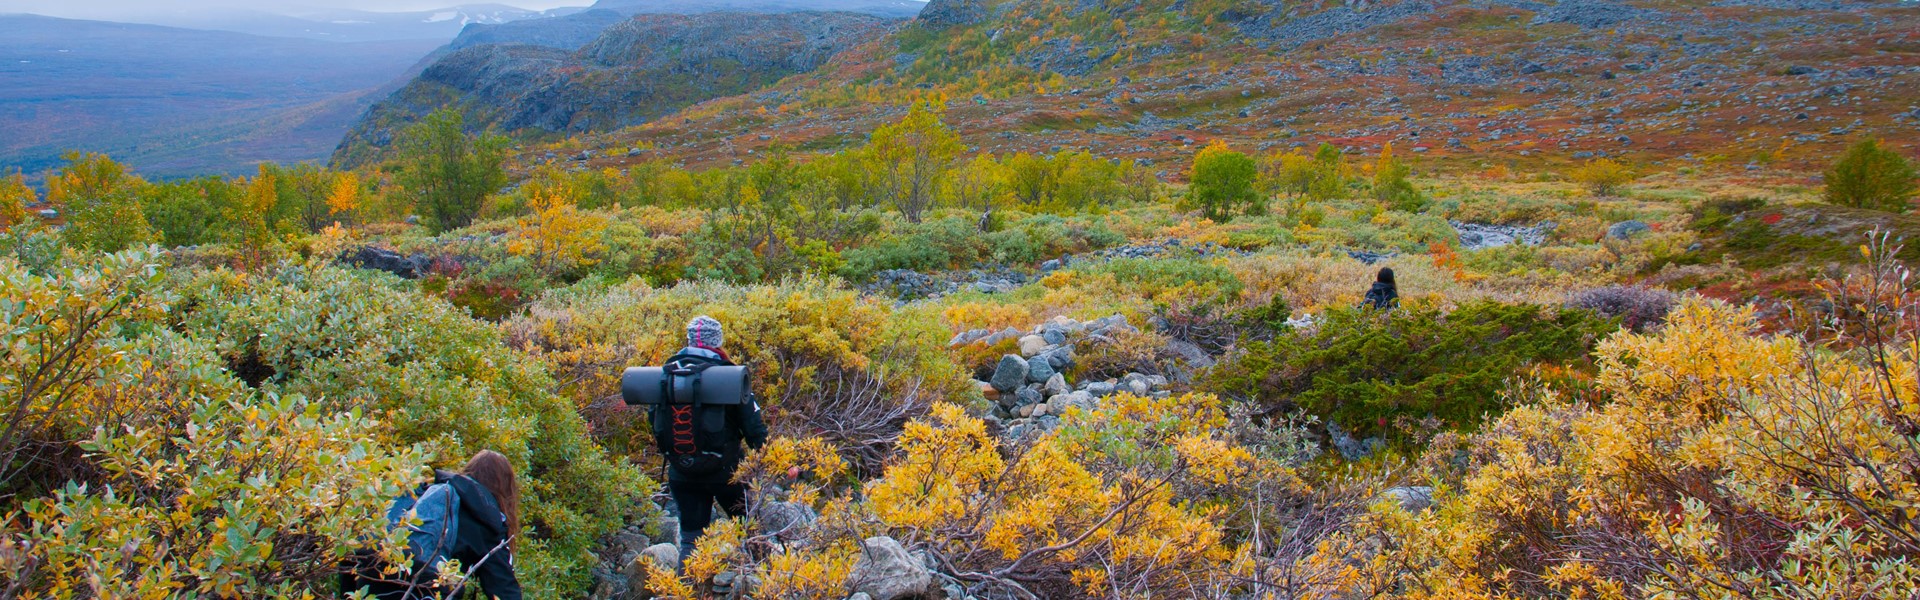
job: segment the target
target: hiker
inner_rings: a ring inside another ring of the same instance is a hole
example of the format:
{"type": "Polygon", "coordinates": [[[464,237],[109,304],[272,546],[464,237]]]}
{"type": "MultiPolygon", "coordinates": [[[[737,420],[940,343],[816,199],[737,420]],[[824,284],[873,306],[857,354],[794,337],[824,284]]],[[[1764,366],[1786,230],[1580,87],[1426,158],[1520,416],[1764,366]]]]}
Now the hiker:
{"type": "Polygon", "coordinates": [[[1394,274],[1391,268],[1382,268],[1377,274],[1376,281],[1366,293],[1361,305],[1362,309],[1369,307],[1380,310],[1390,310],[1398,306],[1398,297],[1394,274]]]}
{"type": "MultiPolygon", "coordinates": [[[[668,488],[680,512],[680,555],[683,561],[712,520],[714,504],[718,502],[728,517],[744,517],[747,504],[746,485],[732,481],[734,472],[746,454],[741,442],[757,450],[765,444],[767,433],[757,402],[750,400],[741,404],[715,405],[663,404],[653,406],[651,420],[657,447],[668,460],[668,488]]],[[[692,318],[687,327],[687,346],[667,360],[666,369],[677,370],[734,365],[723,349],[724,337],[721,323],[707,315],[692,318]]]]}
{"type": "Polygon", "coordinates": [[[485,596],[499,600],[518,600],[523,596],[514,570],[512,550],[519,536],[519,489],[511,464],[503,454],[486,449],[473,456],[461,474],[435,470],[433,482],[422,485],[412,493],[396,498],[387,515],[390,527],[411,527],[406,555],[414,561],[412,573],[385,573],[370,551],[358,552],[342,576],[340,589],[343,597],[364,589],[380,600],[407,600],[458,596],[460,590],[436,586],[440,568],[447,559],[457,560],[459,570],[477,580],[485,596]],[[405,525],[410,516],[419,523],[405,525]]]}

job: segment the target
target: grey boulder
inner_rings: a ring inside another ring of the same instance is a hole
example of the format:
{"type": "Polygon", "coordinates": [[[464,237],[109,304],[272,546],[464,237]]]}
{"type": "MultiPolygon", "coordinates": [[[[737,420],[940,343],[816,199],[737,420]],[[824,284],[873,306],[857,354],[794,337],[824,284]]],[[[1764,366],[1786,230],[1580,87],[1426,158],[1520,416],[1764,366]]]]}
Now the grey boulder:
{"type": "Polygon", "coordinates": [[[1014,392],[1025,383],[1029,370],[1028,361],[1016,355],[1005,355],[998,364],[989,382],[993,387],[1003,393],[1014,392]]]}
{"type": "Polygon", "coordinates": [[[1379,495],[1378,500],[1393,501],[1403,510],[1410,512],[1418,512],[1426,509],[1433,504],[1432,496],[1434,489],[1428,486],[1401,486],[1385,490],[1379,495]]]}
{"type": "Polygon", "coordinates": [[[899,542],[889,537],[878,536],[867,538],[861,542],[862,553],[848,579],[852,594],[866,594],[874,600],[899,600],[919,597],[925,594],[933,583],[932,575],[920,561],[914,559],[899,542]]]}
{"type": "Polygon", "coordinates": [[[1044,383],[1058,373],[1048,360],[1037,358],[1028,362],[1028,368],[1027,381],[1034,383],[1044,383]]]}
{"type": "Polygon", "coordinates": [[[1608,237],[1621,240],[1629,239],[1637,235],[1650,231],[1650,226],[1643,222],[1636,220],[1629,220],[1613,224],[1608,228],[1607,233],[1608,237]]]}

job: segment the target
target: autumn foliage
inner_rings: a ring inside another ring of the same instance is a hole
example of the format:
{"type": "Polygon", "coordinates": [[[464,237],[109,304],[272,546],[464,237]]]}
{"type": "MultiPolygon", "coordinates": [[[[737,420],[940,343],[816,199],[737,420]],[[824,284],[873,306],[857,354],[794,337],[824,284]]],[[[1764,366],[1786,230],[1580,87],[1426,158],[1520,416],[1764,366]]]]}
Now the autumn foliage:
{"type": "MultiPolygon", "coordinates": [[[[1855,244],[1859,212],[1798,201],[1816,194],[1736,182],[1705,192],[1650,175],[1629,200],[1616,195],[1635,175],[1606,159],[1561,176],[1456,179],[1413,169],[1389,146],[1353,166],[1339,146],[1248,156],[1217,142],[1195,152],[1188,185],[1163,182],[1151,163],[1064,147],[1048,152],[967,148],[930,91],[902,103],[898,119],[834,149],[769,144],[735,165],[686,165],[646,142],[604,164],[537,158],[577,140],[514,150],[442,113],[403,136],[399,161],[356,172],[268,164],[244,175],[147,182],[102,155],[78,154],[45,176],[46,204],[24,176],[0,178],[0,397],[0,598],[330,597],[339,559],[359,550],[400,558],[383,513],[393,495],[482,448],[503,452],[524,477],[526,530],[514,565],[532,597],[576,598],[639,582],[661,597],[707,598],[725,578],[764,598],[847,598],[876,538],[891,538],[946,588],[977,598],[1341,598],[1910,597],[1918,594],[1916,295],[1894,235],[1855,244]],[[754,390],[775,436],[736,476],[754,490],[747,518],[716,523],[679,570],[628,556],[627,540],[662,541],[658,465],[643,414],[620,400],[621,369],[660,362],[683,345],[686,319],[702,313],[725,322],[728,353],[754,370],[754,390]],[[1072,348],[1058,381],[1007,393],[988,384],[1006,354],[1072,348]],[[1393,311],[1355,309],[1381,266],[1396,269],[1402,303],[1393,311]],[[1466,243],[1464,223],[1532,229],[1518,244],[1466,243]],[[1117,316],[1129,326],[1051,337],[1033,327],[1117,316]],[[1115,392],[1103,386],[1136,373],[1168,386],[1115,392]],[[1608,237],[1609,225],[1632,218],[1648,225],[1639,235],[1608,237]],[[1049,412],[1019,412],[1041,389],[1049,412]]],[[[995,62],[999,48],[978,30],[894,73],[904,81],[937,78],[956,61],[995,62]]],[[[1074,18],[1088,36],[1148,36],[1143,24],[1091,10],[1074,18]]],[[[970,84],[1061,91],[1067,79],[996,72],[970,84]]]]}

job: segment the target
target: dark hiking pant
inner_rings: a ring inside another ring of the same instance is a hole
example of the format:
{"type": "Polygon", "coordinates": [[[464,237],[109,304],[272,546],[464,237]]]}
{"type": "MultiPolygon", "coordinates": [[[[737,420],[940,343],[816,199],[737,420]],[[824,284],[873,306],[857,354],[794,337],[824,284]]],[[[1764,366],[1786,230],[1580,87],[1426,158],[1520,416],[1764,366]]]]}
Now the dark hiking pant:
{"type": "Polygon", "coordinates": [[[680,511],[680,555],[683,562],[692,551],[696,542],[713,519],[714,504],[718,503],[729,517],[744,517],[746,510],[746,485],[721,482],[679,481],[669,480],[668,486],[671,494],[680,511]]]}

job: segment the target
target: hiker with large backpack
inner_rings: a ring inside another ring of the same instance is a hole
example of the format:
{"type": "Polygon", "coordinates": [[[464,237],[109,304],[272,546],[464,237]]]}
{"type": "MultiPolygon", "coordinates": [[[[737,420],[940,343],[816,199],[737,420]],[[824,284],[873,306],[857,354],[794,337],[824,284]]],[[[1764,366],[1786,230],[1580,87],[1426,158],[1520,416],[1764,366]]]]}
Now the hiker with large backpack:
{"type": "Polygon", "coordinates": [[[511,463],[501,454],[487,449],[473,456],[462,473],[435,470],[433,481],[395,499],[387,514],[389,528],[408,527],[406,555],[412,561],[412,570],[390,574],[369,552],[358,553],[342,576],[340,589],[343,597],[363,589],[379,600],[405,600],[458,597],[461,590],[436,585],[448,560],[455,560],[464,575],[470,573],[486,596],[500,600],[520,600],[522,593],[514,570],[512,549],[519,536],[519,490],[511,463]]]}
{"type": "MultiPolygon", "coordinates": [[[[667,458],[668,488],[680,512],[680,557],[686,558],[713,518],[713,508],[717,502],[729,517],[744,517],[747,508],[746,485],[732,481],[734,472],[744,457],[743,444],[757,450],[764,445],[768,434],[756,402],[750,398],[737,404],[701,403],[692,398],[672,397],[651,407],[650,419],[657,448],[667,458]]],[[[698,386],[700,373],[712,367],[735,366],[722,348],[725,339],[720,322],[703,314],[691,320],[687,328],[687,346],[668,359],[662,370],[671,377],[693,378],[698,386]]]]}

